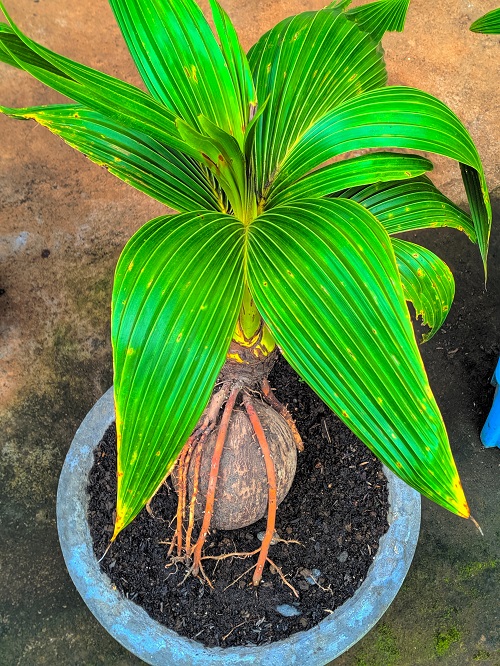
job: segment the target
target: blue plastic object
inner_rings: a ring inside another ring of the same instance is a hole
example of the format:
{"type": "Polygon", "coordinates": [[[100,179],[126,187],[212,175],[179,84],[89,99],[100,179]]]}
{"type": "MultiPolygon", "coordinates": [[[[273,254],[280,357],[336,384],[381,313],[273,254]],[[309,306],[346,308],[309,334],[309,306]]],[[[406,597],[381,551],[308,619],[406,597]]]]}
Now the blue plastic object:
{"type": "Polygon", "coordinates": [[[500,380],[500,358],[499,360],[491,381],[491,384],[496,387],[492,406],[481,433],[481,440],[484,446],[489,448],[495,446],[500,447],[500,394],[499,390],[500,380]]]}

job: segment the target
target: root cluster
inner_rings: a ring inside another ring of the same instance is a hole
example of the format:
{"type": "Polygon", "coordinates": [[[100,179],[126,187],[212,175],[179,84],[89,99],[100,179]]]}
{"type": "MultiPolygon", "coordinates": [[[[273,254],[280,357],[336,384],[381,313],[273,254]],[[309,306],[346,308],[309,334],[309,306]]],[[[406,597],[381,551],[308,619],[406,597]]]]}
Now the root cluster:
{"type": "Polygon", "coordinates": [[[296,465],[296,449],[303,450],[302,441],[289,412],[275,397],[266,378],[260,380],[259,387],[262,399],[257,399],[247,383],[238,378],[225,380],[219,390],[214,394],[197,427],[188,440],[179,457],[173,476],[178,495],[175,532],[168,552],[174,562],[185,562],[189,567],[189,573],[205,576],[202,565],[204,544],[211,526],[226,529],[235,529],[253,523],[267,513],[267,525],[261,548],[244,556],[258,555],[253,576],[254,586],[260,583],[271,543],[274,537],[277,506],[285,497],[292,483],[296,465]],[[193,534],[196,520],[202,521],[195,541],[193,534]],[[229,451],[221,469],[221,462],[225,448],[229,451]],[[262,486],[268,492],[259,499],[259,490],[262,486]]]}

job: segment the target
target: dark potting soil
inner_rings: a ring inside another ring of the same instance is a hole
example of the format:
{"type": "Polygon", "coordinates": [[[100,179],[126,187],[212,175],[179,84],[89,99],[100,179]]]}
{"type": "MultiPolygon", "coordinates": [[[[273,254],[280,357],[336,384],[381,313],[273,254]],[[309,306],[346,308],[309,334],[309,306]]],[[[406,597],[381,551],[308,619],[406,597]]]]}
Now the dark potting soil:
{"type": "MultiPolygon", "coordinates": [[[[298,596],[284,582],[279,572],[267,564],[259,588],[252,587],[252,567],[257,557],[203,561],[205,573],[213,584],[213,589],[201,579],[186,575],[186,566],[168,563],[167,552],[172,536],[177,497],[169,483],[165,484],[151,502],[152,516],[145,509],[118,537],[101,562],[101,568],[124,595],[145,609],[151,617],[184,636],[194,638],[208,646],[258,645],[283,639],[296,632],[312,627],[352,596],[364,579],[378,547],[380,537],[387,531],[387,485],[378,460],[332,413],[281,357],[269,377],[279,400],[288,405],[304,440],[305,450],[299,454],[296,478],[288,495],[278,508],[276,530],[283,541],[271,546],[269,555],[298,596]]],[[[95,461],[89,477],[89,521],[96,557],[101,558],[108,545],[113,529],[116,486],[116,434],[114,424],[107,431],[95,452],[95,461]]],[[[258,534],[265,531],[266,521],[236,531],[212,530],[205,544],[205,555],[253,551],[259,547],[258,534]]]]}

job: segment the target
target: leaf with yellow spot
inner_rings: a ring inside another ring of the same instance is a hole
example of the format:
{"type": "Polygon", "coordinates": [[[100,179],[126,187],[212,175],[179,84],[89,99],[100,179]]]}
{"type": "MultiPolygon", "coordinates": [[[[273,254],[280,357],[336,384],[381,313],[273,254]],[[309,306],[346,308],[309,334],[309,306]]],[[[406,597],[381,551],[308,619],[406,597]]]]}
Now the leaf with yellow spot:
{"type": "Polygon", "coordinates": [[[115,404],[118,446],[117,518],[114,537],[132,520],[153,495],[171,468],[207,403],[217,376],[224,362],[242,301],[244,234],[242,224],[233,217],[207,211],[158,218],[141,227],[125,246],[117,267],[113,292],[112,323],[115,404]],[[152,281],[151,289],[144,288],[152,281]]]}
{"type": "Polygon", "coordinates": [[[106,117],[102,114],[79,105],[53,105],[43,107],[34,107],[23,109],[10,109],[0,106],[0,111],[12,117],[33,119],[61,138],[72,147],[85,154],[90,160],[106,168],[113,175],[164,204],[183,212],[202,209],[220,210],[220,205],[214,194],[213,187],[200,166],[176,150],[170,149],[144,134],[129,128],[106,117]],[[79,110],[78,115],[74,113],[75,109],[79,110]],[[52,122],[48,124],[49,117],[52,122]]]}
{"type": "Polygon", "coordinates": [[[467,504],[461,488],[441,415],[432,394],[414,336],[394,254],[387,232],[374,216],[356,202],[342,199],[308,199],[286,206],[276,207],[260,216],[249,228],[248,269],[249,285],[259,310],[287,360],[298,373],[390,469],[423,494],[459,515],[468,516],[467,504]],[[346,346],[354,353],[360,363],[353,363],[346,346]],[[435,471],[435,478],[426,472],[429,466],[435,471]]]}
{"type": "Polygon", "coordinates": [[[333,194],[345,189],[369,185],[375,181],[382,182],[414,178],[432,170],[433,166],[429,160],[417,155],[377,152],[339,161],[321,168],[308,174],[284,189],[271,194],[267,199],[266,208],[306,198],[318,198],[333,194]]]}
{"type": "Polygon", "coordinates": [[[429,326],[430,330],[422,336],[422,342],[429,340],[439,329],[444,323],[453,302],[455,290],[454,278],[447,265],[433,253],[425,248],[399,239],[392,239],[393,247],[406,300],[413,304],[417,317],[421,317],[422,324],[429,326]]]}
{"type": "Polygon", "coordinates": [[[472,241],[476,242],[476,237],[470,216],[463,211],[438,190],[427,177],[418,177],[405,182],[399,181],[375,184],[360,188],[352,188],[342,193],[342,197],[351,198],[364,206],[378,218],[390,234],[416,230],[422,228],[451,227],[466,233],[472,241]],[[405,206],[408,201],[412,203],[411,207],[405,206]]]}
{"type": "MultiPolygon", "coordinates": [[[[418,89],[401,86],[391,86],[367,91],[350,99],[328,112],[306,130],[281,159],[278,172],[273,181],[272,189],[283,189],[326,161],[352,150],[394,148],[432,152],[459,161],[463,181],[471,211],[474,230],[485,268],[491,228],[492,211],[483,168],[476,148],[467,130],[455,114],[443,103],[432,96],[418,89]]],[[[406,199],[402,205],[406,206],[410,202],[406,199]]]]}
{"type": "Polygon", "coordinates": [[[200,8],[194,0],[119,0],[109,0],[133,59],[151,95],[194,128],[200,130],[198,116],[202,114],[234,137],[242,147],[243,143],[242,126],[246,120],[241,114],[237,91],[219,44],[200,8]]]}
{"type": "Polygon", "coordinates": [[[285,19],[261,37],[247,54],[259,101],[269,99],[256,129],[255,148],[255,163],[257,191],[264,196],[275,172],[289,150],[306,131],[310,127],[326,113],[344,101],[370,89],[385,85],[387,76],[382,56],[373,40],[344,15],[341,8],[329,7],[315,12],[307,12],[285,19]],[[349,81],[355,71],[358,77],[349,81]]]}
{"type": "Polygon", "coordinates": [[[378,0],[354,8],[346,10],[346,15],[349,19],[354,21],[362,30],[368,33],[377,41],[381,40],[385,32],[403,31],[410,0],[378,0]]]}
{"type": "MultiPolygon", "coordinates": [[[[216,0],[210,0],[210,4],[215,26],[226,65],[232,78],[239,105],[243,132],[246,133],[251,115],[251,110],[257,106],[257,98],[251,72],[246,55],[241,46],[236,31],[227,14],[216,0]]],[[[260,100],[261,105],[264,100],[260,100]]]]}

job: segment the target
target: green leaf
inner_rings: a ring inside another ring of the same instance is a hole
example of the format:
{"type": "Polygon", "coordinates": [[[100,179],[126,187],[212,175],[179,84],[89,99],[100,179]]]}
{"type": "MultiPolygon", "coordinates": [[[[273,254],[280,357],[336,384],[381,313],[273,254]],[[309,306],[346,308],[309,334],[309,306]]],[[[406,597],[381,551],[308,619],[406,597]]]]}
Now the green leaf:
{"type": "Polygon", "coordinates": [[[421,156],[379,152],[368,154],[334,163],[312,172],[270,198],[265,204],[266,209],[283,203],[306,198],[317,198],[326,196],[347,188],[379,182],[413,178],[433,169],[432,163],[421,156]]]}
{"type": "Polygon", "coordinates": [[[332,2],[328,4],[326,8],[332,8],[344,10],[351,4],[352,0],[335,0],[332,2]]]}
{"type": "Polygon", "coordinates": [[[347,200],[318,199],[305,201],[265,212],[249,228],[248,283],[258,308],[289,363],[314,390],[390,469],[423,494],[461,516],[469,515],[441,416],[431,391],[415,340],[389,236],[377,220],[357,203],[347,200]]]}
{"type": "Polygon", "coordinates": [[[478,243],[482,253],[486,273],[486,260],[489,242],[491,228],[492,214],[488,192],[482,168],[478,170],[466,164],[460,163],[460,169],[465,189],[467,194],[469,205],[478,243]]]}
{"type": "Polygon", "coordinates": [[[23,34],[9,18],[1,0],[0,8],[8,19],[17,39],[13,41],[5,31],[0,32],[0,42],[10,58],[15,60],[20,68],[26,71],[43,83],[71,99],[108,117],[118,123],[131,129],[143,132],[172,148],[192,154],[192,150],[182,142],[175,125],[175,115],[162,104],[158,103],[149,95],[136,88],[113,77],[79,64],[55,53],[38,44],[23,34]],[[28,58],[27,51],[31,54],[28,58]]]}
{"type": "Polygon", "coordinates": [[[20,60],[35,66],[45,68],[50,71],[61,76],[65,75],[57,68],[53,66],[35,53],[23,43],[12,29],[6,24],[0,23],[0,61],[21,69],[23,68],[11,53],[11,50],[20,60]]]}
{"type": "Polygon", "coordinates": [[[209,0],[215,25],[227,67],[231,76],[240,108],[240,117],[244,123],[243,132],[247,129],[248,122],[251,118],[251,114],[257,105],[257,97],[250,68],[247,57],[240,44],[236,31],[227,14],[216,0],[209,0]]]}
{"type": "Polygon", "coordinates": [[[158,218],[145,225],[133,236],[124,249],[117,267],[112,302],[112,332],[116,417],[118,441],[118,481],[117,514],[114,537],[129,524],[152,496],[171,469],[181,449],[197,422],[210,397],[213,386],[224,361],[235,327],[243,294],[243,225],[230,216],[208,212],[194,213],[158,218]]]}
{"type": "Polygon", "coordinates": [[[367,90],[383,86],[387,78],[383,59],[371,37],[357,28],[339,9],[328,8],[317,12],[309,12],[285,19],[263,36],[251,49],[248,57],[253,74],[259,101],[270,98],[256,129],[255,152],[256,174],[258,191],[265,194],[276,169],[286,154],[309,127],[331,109],[367,90]]]}
{"type": "Polygon", "coordinates": [[[476,236],[471,218],[437,189],[427,177],[421,177],[403,182],[399,181],[373,184],[365,187],[350,188],[339,195],[343,198],[349,198],[361,204],[371,212],[383,225],[390,235],[424,228],[447,227],[455,228],[466,233],[472,242],[476,242],[476,236]]]}
{"type": "MultiPolygon", "coordinates": [[[[2,44],[2,43],[0,39],[0,62],[2,62],[15,67],[19,67],[17,63],[12,56],[11,56],[9,51],[5,49],[5,48],[2,44]]],[[[0,23],[0,28],[2,27],[0,23]]]]}
{"type": "Polygon", "coordinates": [[[423,324],[429,326],[431,330],[422,336],[422,342],[429,340],[439,329],[444,323],[453,302],[455,290],[455,285],[453,276],[447,265],[433,253],[425,248],[409,242],[398,239],[391,239],[399,271],[405,298],[413,304],[417,317],[421,317],[423,324]]]}
{"type": "Polygon", "coordinates": [[[276,189],[283,189],[313,168],[333,157],[354,150],[389,147],[432,152],[452,158],[466,165],[464,183],[471,208],[473,223],[485,268],[492,218],[491,207],[484,174],[479,156],[472,140],[466,129],[452,111],[441,102],[425,92],[405,87],[387,87],[380,90],[370,91],[345,103],[327,114],[312,126],[289,152],[282,163],[274,185],[276,189]]]}
{"type": "Polygon", "coordinates": [[[199,122],[202,127],[204,134],[195,130],[182,120],[177,119],[177,126],[180,134],[185,142],[196,152],[198,159],[207,165],[222,186],[237,216],[241,218],[243,207],[242,203],[246,189],[245,159],[236,140],[205,118],[200,116],[199,122]]]}
{"type": "Polygon", "coordinates": [[[212,185],[199,165],[190,158],[177,151],[169,149],[142,133],[127,129],[99,113],[78,105],[54,105],[19,109],[0,107],[0,111],[12,117],[34,120],[60,137],[72,147],[82,152],[90,159],[100,165],[119,178],[166,205],[182,212],[204,209],[221,210],[221,204],[212,185]]]}
{"type": "Polygon", "coordinates": [[[203,114],[221,128],[236,137],[242,146],[243,126],[236,90],[221,50],[201,10],[193,0],[109,0],[133,58],[149,91],[175,114],[198,130],[197,117],[203,114]]]}
{"type": "Polygon", "coordinates": [[[355,22],[361,30],[368,33],[377,41],[381,40],[385,32],[394,31],[402,32],[404,28],[405,22],[410,0],[377,0],[377,1],[347,10],[346,15],[349,19],[355,22]]]}
{"type": "Polygon", "coordinates": [[[470,30],[474,32],[486,34],[500,34],[500,7],[487,13],[471,24],[470,30]]]}
{"type": "Polygon", "coordinates": [[[262,115],[268,103],[269,99],[268,97],[263,101],[259,102],[253,112],[254,114],[246,128],[244,152],[247,165],[254,164],[255,146],[256,130],[262,115]]]}

